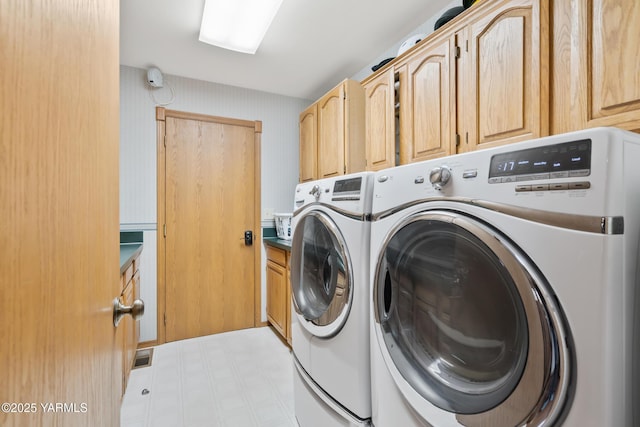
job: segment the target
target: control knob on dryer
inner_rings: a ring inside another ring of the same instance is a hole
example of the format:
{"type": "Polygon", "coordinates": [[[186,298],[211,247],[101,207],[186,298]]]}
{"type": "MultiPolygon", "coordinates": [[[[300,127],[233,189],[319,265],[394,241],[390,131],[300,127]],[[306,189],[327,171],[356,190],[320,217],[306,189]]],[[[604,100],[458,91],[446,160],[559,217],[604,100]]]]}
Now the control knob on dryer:
{"type": "Polygon", "coordinates": [[[451,170],[447,165],[443,165],[432,169],[429,174],[429,179],[432,185],[436,190],[440,190],[450,181],[451,175],[451,170]]]}
{"type": "Polygon", "coordinates": [[[316,202],[319,198],[321,193],[321,189],[319,185],[315,184],[317,185],[314,185],[309,193],[311,195],[316,199],[316,202]]]}

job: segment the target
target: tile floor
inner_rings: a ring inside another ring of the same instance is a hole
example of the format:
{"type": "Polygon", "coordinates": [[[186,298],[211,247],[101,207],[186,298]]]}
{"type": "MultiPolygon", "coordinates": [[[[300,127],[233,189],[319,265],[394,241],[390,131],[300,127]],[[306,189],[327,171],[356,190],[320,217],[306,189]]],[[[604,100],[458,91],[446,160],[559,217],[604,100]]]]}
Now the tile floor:
{"type": "Polygon", "coordinates": [[[209,427],[225,426],[236,427],[297,427],[294,415],[293,396],[293,369],[291,352],[268,326],[214,335],[170,343],[155,347],[151,366],[132,370],[121,409],[121,427],[209,427]],[[148,389],[148,394],[142,395],[142,389],[148,389]]]}

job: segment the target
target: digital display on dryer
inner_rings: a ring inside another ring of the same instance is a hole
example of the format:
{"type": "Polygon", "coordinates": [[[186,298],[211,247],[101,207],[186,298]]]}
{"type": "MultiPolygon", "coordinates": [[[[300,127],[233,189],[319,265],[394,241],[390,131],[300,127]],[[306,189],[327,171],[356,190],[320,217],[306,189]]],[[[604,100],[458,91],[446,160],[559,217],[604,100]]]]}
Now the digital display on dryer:
{"type": "Polygon", "coordinates": [[[334,194],[343,193],[359,193],[361,188],[362,181],[362,177],[352,178],[343,180],[339,180],[335,181],[333,192],[334,194]]]}
{"type": "Polygon", "coordinates": [[[489,183],[501,182],[522,181],[532,179],[563,178],[578,176],[586,176],[590,175],[591,151],[591,139],[575,141],[545,146],[493,155],[491,159],[489,174],[489,183]]]}

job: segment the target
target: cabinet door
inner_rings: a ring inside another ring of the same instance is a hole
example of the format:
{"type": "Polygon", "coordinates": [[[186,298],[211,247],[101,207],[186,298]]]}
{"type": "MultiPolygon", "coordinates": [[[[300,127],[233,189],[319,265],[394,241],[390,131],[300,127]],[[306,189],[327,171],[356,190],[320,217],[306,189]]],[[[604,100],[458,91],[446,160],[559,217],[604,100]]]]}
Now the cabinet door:
{"type": "Polygon", "coordinates": [[[395,147],[395,104],[394,70],[390,69],[365,84],[365,117],[366,139],[366,156],[367,170],[374,171],[395,166],[396,162],[395,147]]]}
{"type": "Polygon", "coordinates": [[[452,38],[446,33],[424,45],[410,57],[404,65],[399,69],[400,79],[400,162],[402,164],[430,159],[452,154],[455,150],[455,138],[452,125],[452,119],[455,113],[451,108],[453,85],[451,65],[452,38]]]}
{"type": "Polygon", "coordinates": [[[318,131],[318,179],[334,176],[345,174],[345,123],[344,102],[345,96],[344,83],[325,94],[317,103],[318,131]]]}
{"type": "Polygon", "coordinates": [[[317,105],[313,104],[300,114],[299,130],[300,134],[300,150],[299,181],[302,182],[312,181],[317,179],[317,171],[316,167],[317,153],[317,105]]]}
{"type": "Polygon", "coordinates": [[[469,23],[469,37],[470,69],[467,75],[470,82],[470,96],[465,113],[470,117],[469,138],[471,144],[476,144],[476,148],[493,146],[548,135],[549,100],[548,91],[548,44],[549,32],[547,0],[510,0],[497,3],[497,7],[487,8],[485,13],[469,23]]]}
{"type": "MultiPolygon", "coordinates": [[[[141,270],[137,269],[139,263],[135,262],[136,267],[136,271],[132,280],[133,289],[132,302],[137,299],[140,299],[140,271],[141,270]]],[[[138,346],[140,337],[140,321],[139,319],[133,322],[133,341],[132,345],[133,351],[133,357],[135,357],[135,352],[138,346]]]]}
{"type": "Polygon", "coordinates": [[[576,40],[581,56],[581,76],[588,84],[580,86],[581,105],[587,105],[587,110],[582,119],[583,126],[617,126],[632,130],[640,130],[640,24],[640,3],[636,0],[595,0],[588,2],[579,2],[581,20],[578,24],[586,22],[586,28],[577,26],[584,36],[576,40]]]}
{"type": "MultiPolygon", "coordinates": [[[[123,394],[126,389],[130,372],[133,364],[137,343],[135,336],[134,324],[136,323],[130,315],[125,315],[121,320],[118,328],[122,328],[124,337],[123,370],[123,375],[124,379],[123,388],[123,394]]],[[[132,306],[134,299],[134,287],[135,285],[132,278],[127,284],[121,295],[121,301],[126,306],[132,306]]]]}
{"type": "Polygon", "coordinates": [[[290,251],[287,256],[286,290],[285,307],[284,307],[286,319],[286,339],[289,345],[292,345],[291,320],[291,308],[292,304],[291,293],[291,280],[290,255],[290,251]]]}
{"type": "Polygon", "coordinates": [[[267,259],[267,264],[266,268],[267,272],[266,278],[267,286],[267,316],[269,321],[280,334],[286,338],[287,329],[286,328],[286,292],[287,280],[285,267],[267,259]]]}

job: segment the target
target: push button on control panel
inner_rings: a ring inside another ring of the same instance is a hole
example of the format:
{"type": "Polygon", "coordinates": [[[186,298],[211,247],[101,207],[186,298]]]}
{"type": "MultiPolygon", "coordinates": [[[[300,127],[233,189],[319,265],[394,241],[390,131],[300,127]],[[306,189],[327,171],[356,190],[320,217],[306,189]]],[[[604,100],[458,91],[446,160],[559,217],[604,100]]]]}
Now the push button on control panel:
{"type": "Polygon", "coordinates": [[[590,188],[590,182],[576,182],[572,183],[569,183],[569,189],[586,189],[590,188]]]}
{"type": "Polygon", "coordinates": [[[515,190],[517,192],[546,191],[571,190],[575,190],[590,189],[590,181],[582,181],[580,182],[561,183],[543,184],[532,184],[534,185],[524,184],[516,185],[515,190]]]}
{"type": "Polygon", "coordinates": [[[568,188],[568,183],[553,183],[555,184],[550,184],[549,187],[550,190],[567,190],[568,188]]]}
{"type": "Polygon", "coordinates": [[[463,171],[463,178],[466,179],[476,178],[478,176],[478,172],[477,169],[473,169],[471,170],[467,170],[463,171]]]}

